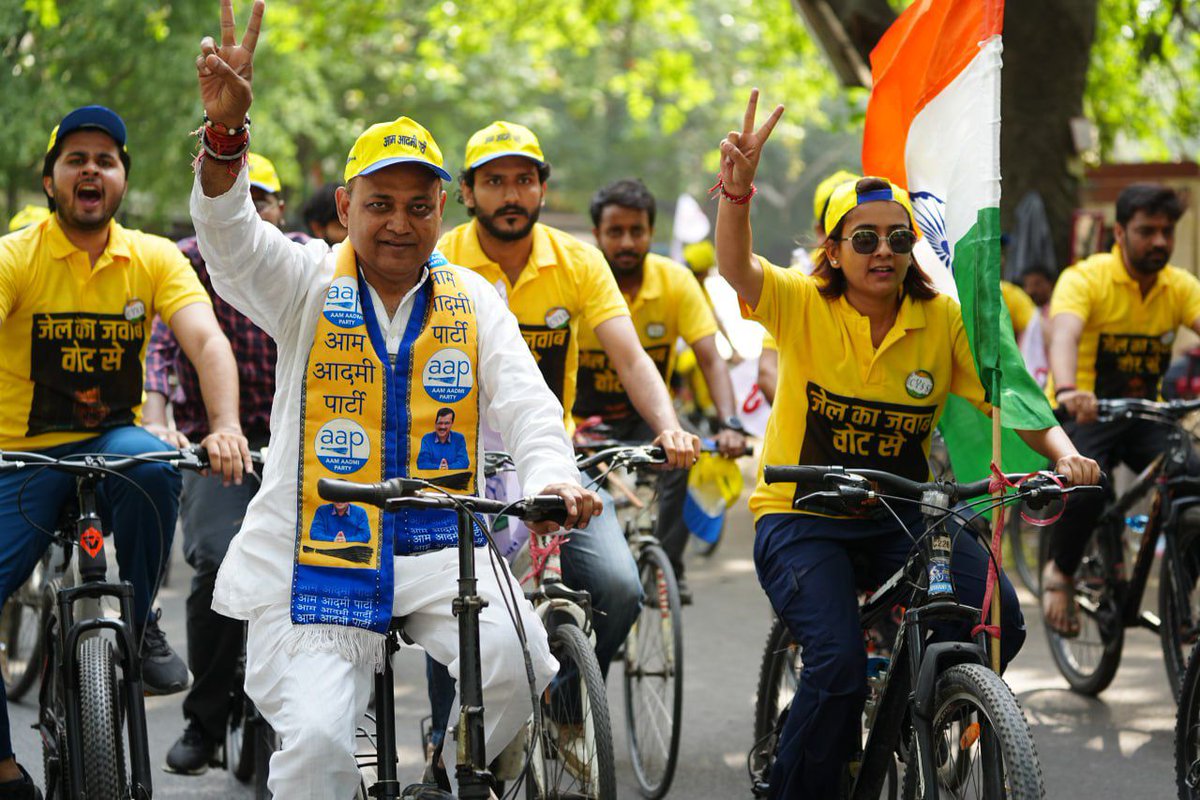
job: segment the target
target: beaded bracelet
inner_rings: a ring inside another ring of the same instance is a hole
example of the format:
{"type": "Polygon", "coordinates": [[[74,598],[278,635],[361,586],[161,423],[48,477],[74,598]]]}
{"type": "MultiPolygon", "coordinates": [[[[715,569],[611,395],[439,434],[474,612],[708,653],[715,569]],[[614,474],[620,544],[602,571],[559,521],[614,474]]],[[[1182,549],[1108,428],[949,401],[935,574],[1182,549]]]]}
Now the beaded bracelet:
{"type": "Polygon", "coordinates": [[[720,191],[720,196],[732,204],[739,205],[747,204],[756,193],[756,186],[752,183],[750,190],[743,195],[733,195],[726,191],[722,178],[718,176],[718,181],[714,186],[710,188],[708,193],[710,196],[716,192],[720,191]]]}

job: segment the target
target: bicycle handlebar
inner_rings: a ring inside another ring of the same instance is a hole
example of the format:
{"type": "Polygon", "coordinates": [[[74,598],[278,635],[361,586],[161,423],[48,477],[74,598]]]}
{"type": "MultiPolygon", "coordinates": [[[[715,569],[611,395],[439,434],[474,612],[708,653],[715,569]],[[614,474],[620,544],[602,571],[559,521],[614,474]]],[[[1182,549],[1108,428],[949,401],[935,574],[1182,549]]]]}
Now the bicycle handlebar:
{"type": "MultiPolygon", "coordinates": [[[[1139,398],[1106,398],[1096,400],[1098,421],[1105,422],[1121,419],[1140,419],[1168,424],[1173,424],[1194,411],[1200,410],[1200,399],[1186,400],[1156,401],[1139,398]]],[[[1055,417],[1060,421],[1070,421],[1073,417],[1062,405],[1053,410],[1055,417]]]]}
{"type": "MultiPolygon", "coordinates": [[[[577,453],[577,467],[582,471],[604,462],[613,467],[631,467],[635,469],[665,464],[666,460],[665,452],[660,446],[642,443],[604,442],[608,446],[587,456],[577,453]]],[[[719,454],[720,450],[713,439],[701,439],[701,452],[719,454]]],[[[747,444],[740,455],[753,455],[753,447],[747,444]]],[[[576,446],[576,450],[591,450],[594,445],[582,444],[576,446]]]]}
{"type": "Polygon", "coordinates": [[[323,478],[318,481],[318,493],[321,498],[333,502],[359,502],[377,506],[389,512],[408,507],[451,509],[465,508],[476,513],[517,517],[526,522],[538,522],[547,521],[562,525],[567,517],[565,501],[557,495],[539,495],[526,497],[511,503],[464,495],[432,494],[428,490],[441,488],[432,482],[418,479],[399,478],[368,484],[323,478]]]}
{"type": "MultiPolygon", "coordinates": [[[[153,462],[166,463],[178,469],[197,471],[208,469],[210,465],[207,451],[200,445],[194,444],[181,449],[151,452],[126,456],[116,456],[100,453],[82,453],[59,458],[48,456],[43,453],[14,451],[0,451],[0,472],[9,472],[35,466],[43,466],[78,475],[86,475],[93,472],[121,472],[138,465],[153,462]]],[[[251,452],[251,461],[256,466],[261,467],[265,460],[260,452],[251,452]]]]}
{"type": "MultiPolygon", "coordinates": [[[[965,483],[941,482],[918,482],[880,470],[808,465],[777,465],[764,467],[764,480],[767,484],[780,483],[793,483],[803,487],[815,487],[817,491],[833,489],[848,499],[869,499],[873,492],[870,484],[879,485],[885,493],[920,502],[927,492],[943,492],[949,496],[950,506],[962,499],[969,499],[989,494],[991,490],[991,479],[965,483]]],[[[1035,508],[1061,496],[1077,491],[1102,491],[1102,486],[1059,486],[1064,477],[1050,473],[1038,473],[1031,477],[1021,473],[1004,475],[1009,482],[1020,483],[1014,496],[1021,497],[1027,504],[1035,508]]]]}

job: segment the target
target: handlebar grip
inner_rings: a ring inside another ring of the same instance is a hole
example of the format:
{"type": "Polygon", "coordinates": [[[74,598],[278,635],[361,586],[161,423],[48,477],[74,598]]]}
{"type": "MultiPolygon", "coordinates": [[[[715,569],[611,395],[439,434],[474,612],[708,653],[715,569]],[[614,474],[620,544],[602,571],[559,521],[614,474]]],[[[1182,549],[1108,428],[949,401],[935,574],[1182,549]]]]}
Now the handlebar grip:
{"type": "Polygon", "coordinates": [[[363,484],[335,479],[321,478],[318,482],[317,487],[319,496],[323,499],[332,502],[361,502],[378,506],[383,506],[389,496],[394,496],[398,492],[386,490],[385,483],[363,484]]]}
{"type": "Polygon", "coordinates": [[[564,499],[556,495],[537,495],[527,499],[523,504],[522,512],[519,516],[526,522],[540,522],[547,521],[562,525],[566,521],[567,511],[564,499]]]}
{"type": "Polygon", "coordinates": [[[773,465],[764,467],[764,480],[766,484],[781,483],[812,483],[819,482],[831,471],[827,468],[799,465],[773,465]]]}

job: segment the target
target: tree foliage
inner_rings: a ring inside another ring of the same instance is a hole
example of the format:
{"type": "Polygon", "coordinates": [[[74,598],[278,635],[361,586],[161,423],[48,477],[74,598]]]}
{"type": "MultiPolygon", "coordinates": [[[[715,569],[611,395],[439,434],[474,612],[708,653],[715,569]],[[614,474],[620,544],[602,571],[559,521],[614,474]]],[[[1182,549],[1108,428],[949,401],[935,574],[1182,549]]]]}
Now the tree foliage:
{"type": "MultiPolygon", "coordinates": [[[[808,200],[818,176],[805,175],[805,165],[856,160],[853,130],[865,99],[863,93],[841,93],[788,0],[560,0],[554,3],[468,0],[398,3],[387,0],[271,0],[256,61],[253,148],[272,158],[296,198],[321,181],[338,179],[346,153],[358,132],[373,122],[406,114],[425,124],[439,141],[452,171],[461,168],[462,150],[470,133],[498,118],[517,120],[535,129],[554,168],[550,202],[555,208],[583,212],[591,192],[609,180],[630,175],[642,176],[668,207],[679,191],[703,192],[711,184],[720,136],[738,124],[750,86],[761,87],[765,103],[785,102],[789,110],[775,137],[760,216],[771,223],[762,238],[779,254],[807,223],[808,200]]],[[[185,215],[190,160],[199,113],[193,63],[202,35],[217,35],[218,5],[214,0],[28,0],[0,13],[0,51],[5,59],[0,85],[0,133],[7,143],[3,167],[10,208],[18,191],[35,192],[48,131],[67,109],[90,101],[111,105],[128,121],[133,165],[129,211],[137,221],[159,224],[185,215]]],[[[239,22],[247,16],[250,3],[240,0],[239,22]]]]}

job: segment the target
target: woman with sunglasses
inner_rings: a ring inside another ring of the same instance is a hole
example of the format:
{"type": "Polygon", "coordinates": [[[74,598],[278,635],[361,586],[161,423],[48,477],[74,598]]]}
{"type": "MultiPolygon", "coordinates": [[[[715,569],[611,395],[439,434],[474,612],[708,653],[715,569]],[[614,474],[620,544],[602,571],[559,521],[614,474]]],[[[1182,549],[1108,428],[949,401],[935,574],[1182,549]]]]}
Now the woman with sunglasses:
{"type": "MultiPolygon", "coordinates": [[[[826,240],[817,252],[813,277],[778,268],[753,255],[749,209],[761,150],[782,113],[780,105],[760,128],[754,129],[757,91],[751,93],[742,130],[722,140],[716,246],[720,272],[737,291],[749,316],[762,322],[779,344],[779,382],[762,453],[763,464],[809,463],[881,469],[917,480],[928,480],[928,443],[950,393],[958,395],[990,415],[991,409],[978,379],[957,302],[938,293],[911,256],[918,234],[907,192],[882,178],[868,177],[841,184],[834,190],[825,213],[826,240]]],[[[792,508],[795,487],[763,484],[761,478],[749,502],[756,519],[755,562],[758,577],[777,614],[786,622],[803,650],[803,674],[779,743],[770,783],[772,797],[824,799],[839,796],[846,763],[861,746],[861,714],[866,692],[866,659],[858,617],[856,585],[885,579],[905,562],[913,542],[894,519],[853,518],[833,507],[792,508]]],[[[1074,483],[1094,483],[1100,473],[1095,462],[1080,456],[1060,427],[1019,433],[1074,483]]],[[[956,536],[951,566],[960,601],[979,607],[983,601],[988,554],[972,537],[956,536]]],[[[1002,662],[1010,661],[1025,640],[1024,622],[1011,583],[1002,580],[1002,662]]],[[[922,532],[920,513],[896,509],[909,531],[922,532]]]]}

